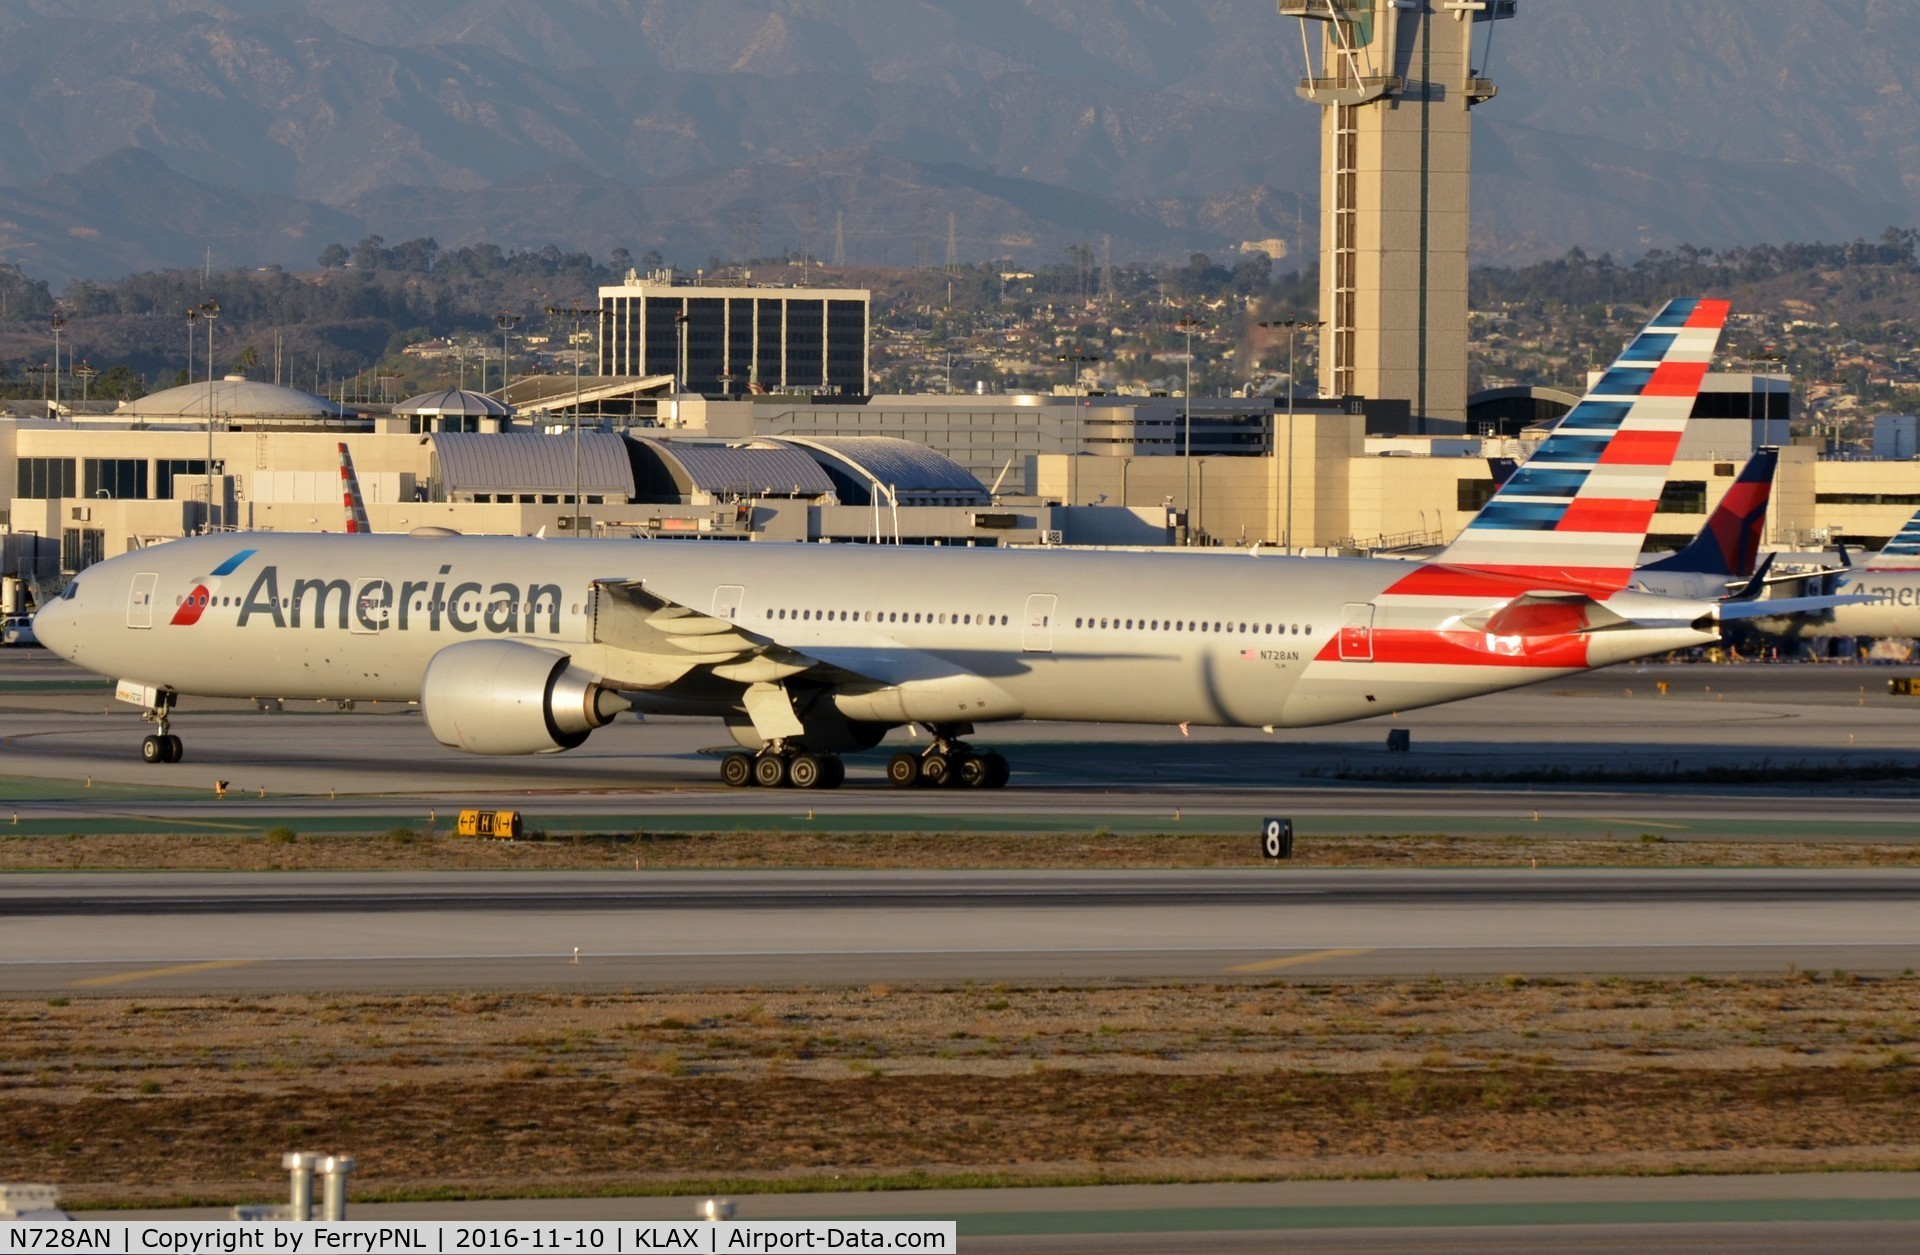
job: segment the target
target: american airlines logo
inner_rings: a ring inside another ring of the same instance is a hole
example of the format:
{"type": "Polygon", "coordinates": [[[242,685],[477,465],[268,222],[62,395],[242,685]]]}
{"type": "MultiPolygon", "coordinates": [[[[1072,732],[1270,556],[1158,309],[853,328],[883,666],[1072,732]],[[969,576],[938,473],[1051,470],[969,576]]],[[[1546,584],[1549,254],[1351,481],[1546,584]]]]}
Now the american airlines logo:
{"type": "MultiPolygon", "coordinates": [[[[394,581],[379,577],[297,577],[283,582],[276,563],[262,567],[237,606],[237,626],[244,628],[260,619],[279,629],[331,629],[364,632],[425,630],[510,635],[525,632],[560,633],[561,585],[453,580],[451,564],[439,567],[438,578],[394,581]]],[[[177,624],[197,623],[219,582],[201,581],[172,621],[177,624]]],[[[221,565],[214,575],[230,574],[255,552],[247,549],[221,565]]]]}
{"type": "Polygon", "coordinates": [[[238,552],[217,567],[210,575],[195,580],[193,589],[181,604],[170,622],[177,626],[191,626],[197,622],[221,585],[222,578],[233,573],[249,558],[258,551],[253,549],[247,549],[238,552]]]}

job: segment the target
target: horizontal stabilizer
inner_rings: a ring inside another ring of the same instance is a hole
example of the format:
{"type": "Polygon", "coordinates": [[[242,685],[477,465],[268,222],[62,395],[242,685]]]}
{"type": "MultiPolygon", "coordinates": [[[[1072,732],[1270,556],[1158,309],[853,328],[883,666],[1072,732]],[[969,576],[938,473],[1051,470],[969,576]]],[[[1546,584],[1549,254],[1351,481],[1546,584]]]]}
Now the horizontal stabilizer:
{"type": "Polygon", "coordinates": [[[1792,616],[1823,613],[1842,606],[1872,602],[1876,598],[1861,594],[1837,594],[1822,596],[1812,596],[1718,603],[1716,617],[1723,622],[1792,616]]]}

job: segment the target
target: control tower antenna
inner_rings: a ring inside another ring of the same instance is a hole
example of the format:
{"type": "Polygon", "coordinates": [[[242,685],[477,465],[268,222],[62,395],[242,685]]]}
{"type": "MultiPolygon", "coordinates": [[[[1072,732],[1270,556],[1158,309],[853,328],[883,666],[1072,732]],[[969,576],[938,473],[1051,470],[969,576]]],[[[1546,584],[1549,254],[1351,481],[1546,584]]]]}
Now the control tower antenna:
{"type": "Polygon", "coordinates": [[[1300,19],[1307,73],[1296,92],[1322,108],[1321,235],[1321,316],[1327,326],[1319,378],[1321,393],[1406,401],[1415,415],[1464,420],[1466,403],[1468,223],[1471,107],[1493,97],[1496,87],[1470,64],[1474,25],[1514,17],[1518,0],[1277,0],[1279,15],[1300,19]],[[1317,66],[1308,22],[1320,26],[1317,66]]]}

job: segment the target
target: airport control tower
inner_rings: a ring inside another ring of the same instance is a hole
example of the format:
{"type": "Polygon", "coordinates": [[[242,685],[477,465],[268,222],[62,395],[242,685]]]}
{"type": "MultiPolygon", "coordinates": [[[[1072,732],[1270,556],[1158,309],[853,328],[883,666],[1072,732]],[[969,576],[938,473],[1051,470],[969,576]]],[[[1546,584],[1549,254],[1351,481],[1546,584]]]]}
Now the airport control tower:
{"type": "Polygon", "coordinates": [[[1485,64],[1495,22],[1515,15],[1516,0],[1277,0],[1281,16],[1300,18],[1312,76],[1302,81],[1297,92],[1322,107],[1321,240],[1321,393],[1408,401],[1414,414],[1464,420],[1466,408],[1468,240],[1471,108],[1495,95],[1495,86],[1474,67],[1485,64]]]}

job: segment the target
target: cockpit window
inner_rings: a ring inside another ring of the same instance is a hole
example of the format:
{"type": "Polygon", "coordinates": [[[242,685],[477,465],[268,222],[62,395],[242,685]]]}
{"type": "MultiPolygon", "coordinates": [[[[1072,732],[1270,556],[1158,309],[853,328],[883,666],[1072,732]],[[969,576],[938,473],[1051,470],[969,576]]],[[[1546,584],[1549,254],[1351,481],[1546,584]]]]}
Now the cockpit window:
{"type": "Polygon", "coordinates": [[[63,591],[61,595],[61,600],[71,600],[76,597],[78,590],[78,580],[69,583],[63,591]]]}

